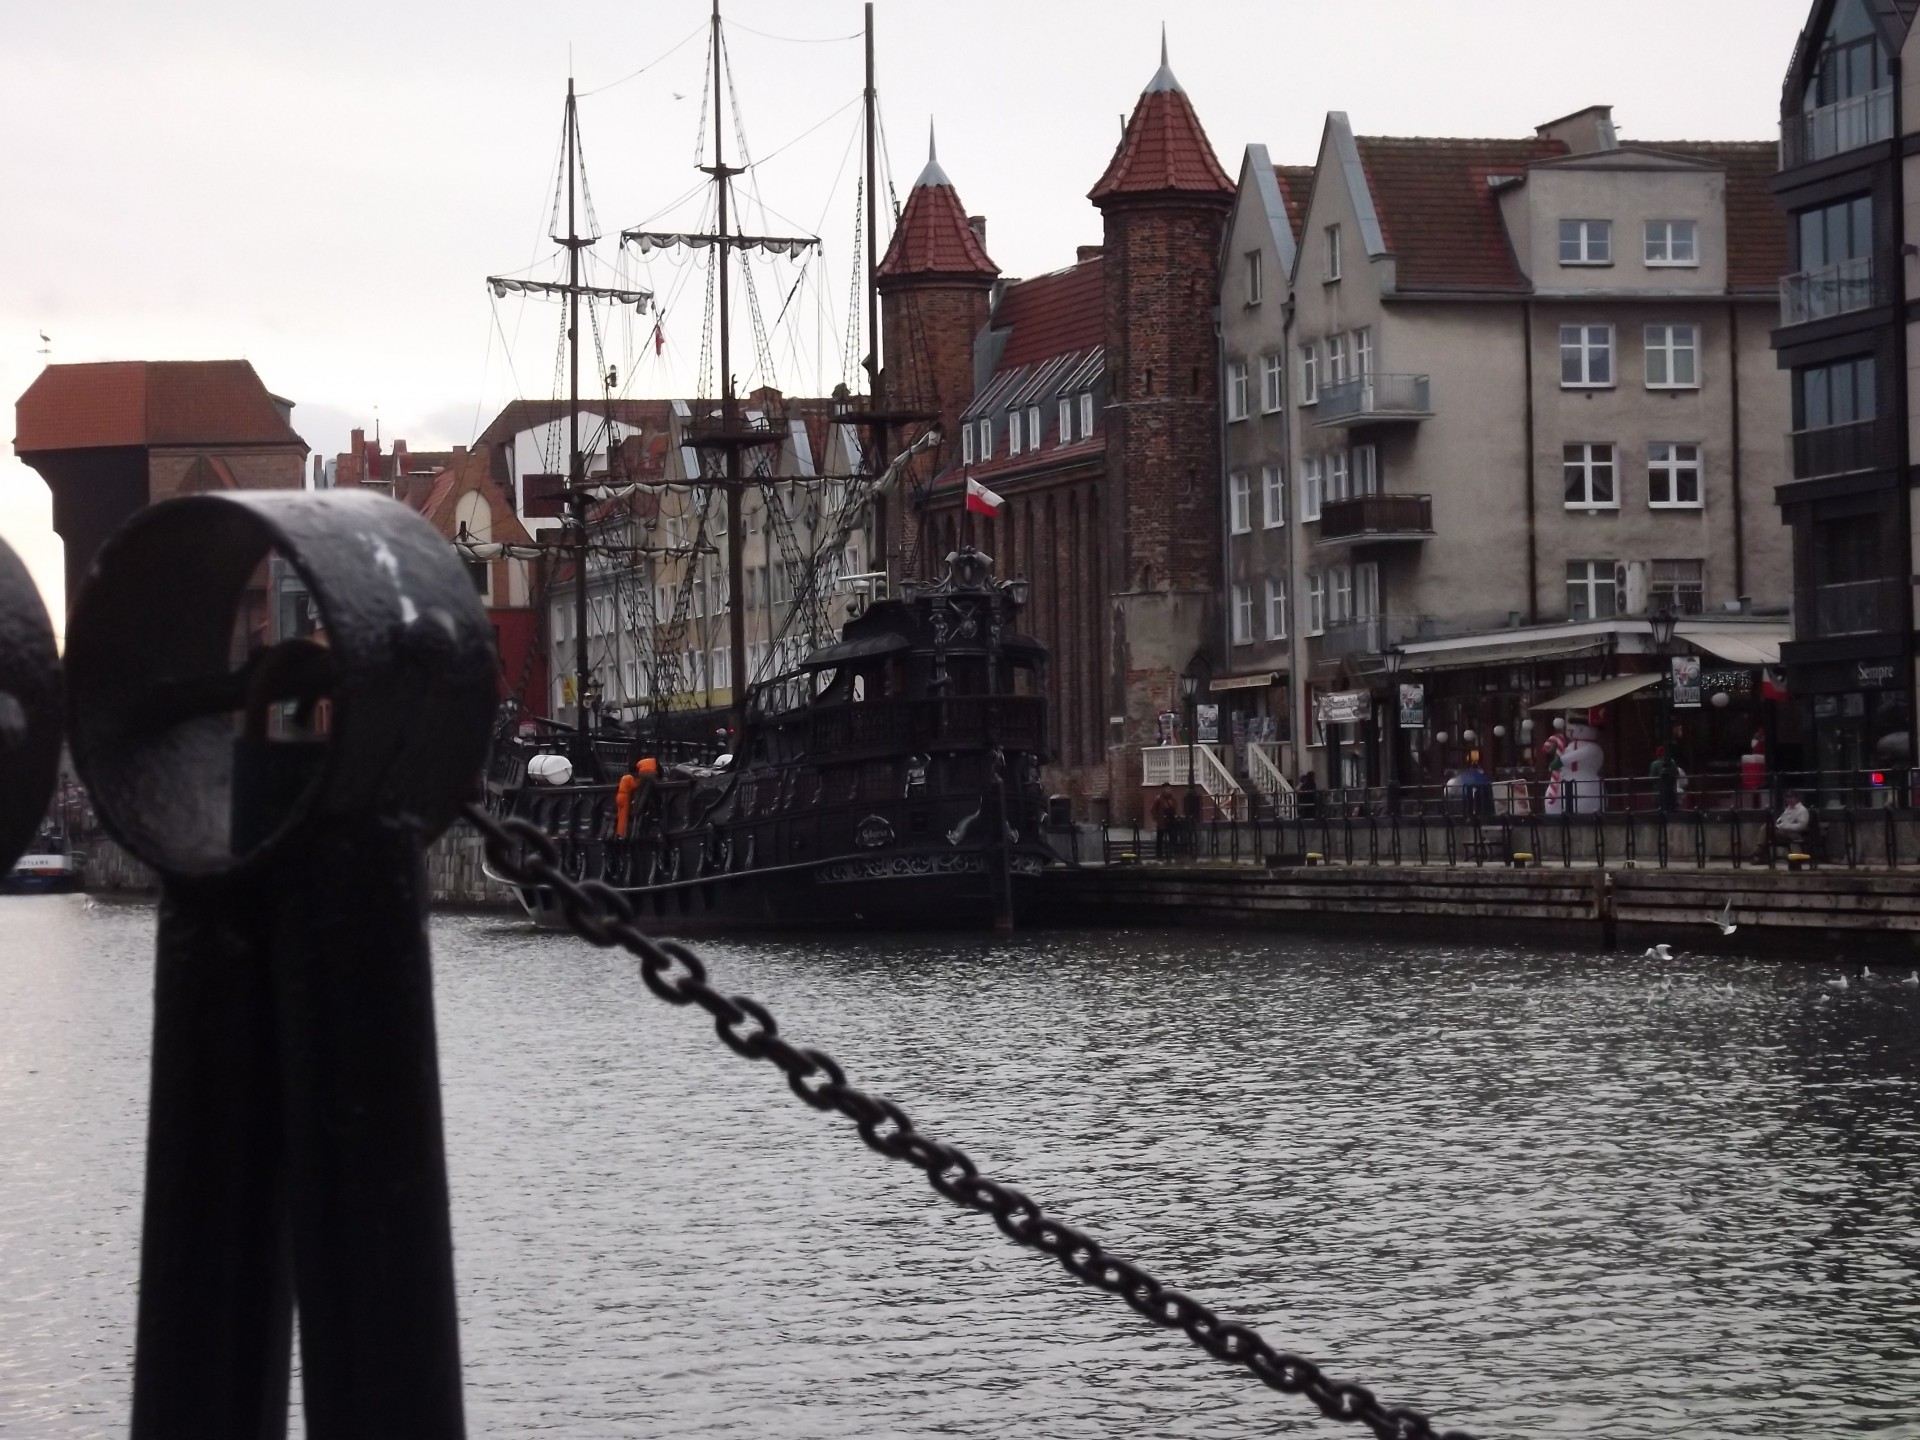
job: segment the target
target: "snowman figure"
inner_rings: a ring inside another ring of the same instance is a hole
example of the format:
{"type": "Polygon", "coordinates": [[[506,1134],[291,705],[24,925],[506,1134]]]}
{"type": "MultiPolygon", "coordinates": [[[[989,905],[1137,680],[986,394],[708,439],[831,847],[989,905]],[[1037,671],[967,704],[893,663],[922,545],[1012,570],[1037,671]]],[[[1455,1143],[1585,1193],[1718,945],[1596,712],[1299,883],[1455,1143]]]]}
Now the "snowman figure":
{"type": "Polygon", "coordinates": [[[1541,749],[1548,757],[1549,778],[1544,800],[1544,811],[1549,814],[1575,813],[1590,814],[1602,810],[1605,749],[1599,743],[1598,731],[1590,725],[1568,723],[1564,734],[1552,735],[1541,749]]]}

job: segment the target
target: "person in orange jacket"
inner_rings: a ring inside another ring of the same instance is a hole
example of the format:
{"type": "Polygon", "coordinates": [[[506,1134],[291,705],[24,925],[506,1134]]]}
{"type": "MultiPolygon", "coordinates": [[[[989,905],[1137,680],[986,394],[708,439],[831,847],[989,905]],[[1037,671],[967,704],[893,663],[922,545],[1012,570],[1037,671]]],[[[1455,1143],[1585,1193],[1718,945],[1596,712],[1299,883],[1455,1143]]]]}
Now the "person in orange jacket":
{"type": "Polygon", "coordinates": [[[624,839],[628,834],[632,797],[641,785],[641,776],[650,777],[657,773],[657,762],[650,756],[635,762],[634,772],[623,776],[617,785],[616,802],[616,832],[618,837],[624,839]]]}

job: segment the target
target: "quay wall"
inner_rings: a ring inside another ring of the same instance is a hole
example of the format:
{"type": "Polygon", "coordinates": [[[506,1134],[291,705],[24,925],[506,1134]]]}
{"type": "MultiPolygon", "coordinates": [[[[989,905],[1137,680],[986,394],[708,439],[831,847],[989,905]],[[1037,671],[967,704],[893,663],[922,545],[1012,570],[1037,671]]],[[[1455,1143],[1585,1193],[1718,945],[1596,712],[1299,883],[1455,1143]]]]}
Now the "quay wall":
{"type": "MultiPolygon", "coordinates": [[[[519,908],[512,891],[488,877],[483,869],[484,845],[480,836],[464,823],[456,824],[430,846],[425,857],[429,905],[447,908],[519,908]]],[[[83,885],[88,893],[155,894],[158,888],[153,872],[110,839],[99,835],[85,845],[83,885]]]]}
{"type": "Polygon", "coordinates": [[[1559,939],[1598,945],[1667,942],[1678,948],[1783,948],[1814,955],[1873,951],[1920,954],[1920,875],[1864,871],[1566,869],[1317,865],[1281,868],[1191,863],[1087,866],[1049,871],[1043,878],[1038,917],[1045,924],[1103,927],[1122,925],[1240,926],[1464,938],[1559,939]],[[1713,923],[1730,901],[1738,933],[1724,939],[1713,923]]]}

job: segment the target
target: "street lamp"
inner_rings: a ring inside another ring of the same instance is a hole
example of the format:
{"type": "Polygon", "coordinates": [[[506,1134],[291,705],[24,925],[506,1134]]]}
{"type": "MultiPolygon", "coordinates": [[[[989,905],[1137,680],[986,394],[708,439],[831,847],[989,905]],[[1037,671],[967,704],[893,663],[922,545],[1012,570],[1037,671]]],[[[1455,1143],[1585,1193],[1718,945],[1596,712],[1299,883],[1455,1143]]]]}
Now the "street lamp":
{"type": "Polygon", "coordinates": [[[1196,777],[1195,765],[1196,755],[1198,695],[1209,674],[1209,668],[1204,656],[1196,652],[1178,678],[1180,696],[1187,711],[1188,749],[1188,767],[1186,811],[1189,822],[1198,821],[1199,805],[1195,791],[1196,777]]]}
{"type": "Polygon", "coordinates": [[[1404,652],[1399,645],[1389,645],[1382,654],[1388,681],[1387,705],[1391,724],[1390,740],[1387,749],[1387,768],[1385,778],[1389,814],[1398,815],[1400,811],[1400,798],[1398,768],[1398,747],[1401,741],[1400,726],[1399,692],[1397,678],[1404,662],[1404,652]]]}
{"type": "Polygon", "coordinates": [[[1660,767],[1658,803],[1663,813],[1672,808],[1672,802],[1677,799],[1677,762],[1664,752],[1671,741],[1671,717],[1673,693],[1673,679],[1670,655],[1678,617],[1664,600],[1658,609],[1650,614],[1649,623],[1653,646],[1666,672],[1658,686],[1661,702],[1660,736],[1657,748],[1657,759],[1664,759],[1667,763],[1660,767]]]}

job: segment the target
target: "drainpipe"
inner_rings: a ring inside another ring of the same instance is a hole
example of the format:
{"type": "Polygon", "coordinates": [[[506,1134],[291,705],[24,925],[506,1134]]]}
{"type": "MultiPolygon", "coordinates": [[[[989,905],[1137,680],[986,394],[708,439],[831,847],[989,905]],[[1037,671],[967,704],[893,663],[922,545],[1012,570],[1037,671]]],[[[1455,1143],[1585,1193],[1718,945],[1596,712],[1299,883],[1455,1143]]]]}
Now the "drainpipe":
{"type": "Polygon", "coordinates": [[[1732,489],[1734,589],[1736,597],[1746,596],[1742,483],[1743,463],[1740,403],[1740,343],[1738,302],[1730,300],[1727,307],[1730,339],[1730,380],[1731,412],[1730,438],[1731,443],[1730,478],[1732,489]]]}
{"type": "Polygon", "coordinates": [[[1530,299],[1523,302],[1523,346],[1526,400],[1524,429],[1526,454],[1523,469],[1525,484],[1525,513],[1527,533],[1527,613],[1529,624],[1537,624],[1539,619],[1537,561],[1535,421],[1533,334],[1533,305],[1530,299]]]}
{"type": "MultiPolygon", "coordinates": [[[[1909,745],[1908,766],[1913,768],[1916,758],[1914,747],[1916,702],[1913,648],[1914,608],[1911,578],[1913,550],[1911,464],[1911,427],[1909,414],[1907,289],[1904,245],[1896,245],[1893,294],[1898,484],[1901,556],[1900,565],[1907,582],[1901,586],[1900,619],[1900,647],[1909,745]]],[[[1905,235],[1903,76],[1901,59],[1896,52],[1890,63],[1893,110],[1892,138],[1889,145],[1893,163],[1892,186],[1896,235],[1905,235]]]]}
{"type": "Polygon", "coordinates": [[[1295,398],[1292,393],[1294,343],[1291,338],[1296,314],[1294,297],[1290,293],[1283,306],[1282,353],[1282,446],[1287,505],[1290,512],[1284,534],[1286,563],[1284,572],[1288,609],[1288,685],[1287,706],[1295,782],[1302,772],[1302,761],[1308,733],[1305,720],[1303,668],[1304,664],[1303,611],[1296,603],[1294,555],[1302,530],[1297,503],[1298,469],[1292,441],[1295,398]]]}

